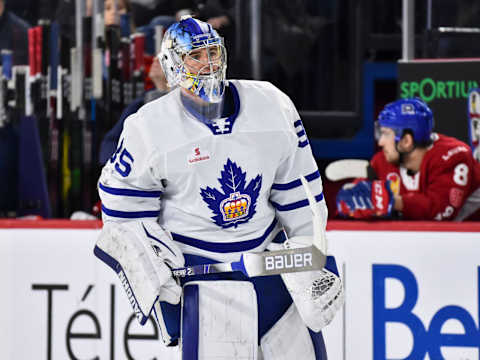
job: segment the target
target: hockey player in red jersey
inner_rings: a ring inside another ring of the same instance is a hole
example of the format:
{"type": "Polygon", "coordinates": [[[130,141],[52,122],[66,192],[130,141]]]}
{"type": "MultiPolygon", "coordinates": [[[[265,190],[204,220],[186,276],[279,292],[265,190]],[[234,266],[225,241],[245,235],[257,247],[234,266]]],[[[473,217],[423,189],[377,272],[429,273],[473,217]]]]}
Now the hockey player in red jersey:
{"type": "Polygon", "coordinates": [[[433,115],[431,109],[421,100],[416,98],[398,100],[385,106],[378,117],[377,126],[377,141],[382,150],[374,155],[370,162],[378,180],[369,181],[365,179],[359,179],[343,187],[337,195],[337,209],[340,216],[359,219],[380,218],[388,218],[399,213],[402,218],[413,220],[454,220],[458,221],[480,219],[480,164],[475,161],[468,145],[454,138],[432,132],[433,126],[433,115]]]}

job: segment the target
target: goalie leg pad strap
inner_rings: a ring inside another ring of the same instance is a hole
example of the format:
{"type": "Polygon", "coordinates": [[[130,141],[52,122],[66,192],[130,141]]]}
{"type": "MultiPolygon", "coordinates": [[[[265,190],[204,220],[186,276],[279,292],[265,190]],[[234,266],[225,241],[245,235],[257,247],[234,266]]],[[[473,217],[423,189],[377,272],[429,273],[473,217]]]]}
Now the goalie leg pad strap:
{"type": "Polygon", "coordinates": [[[261,338],[261,348],[264,360],[289,360],[293,359],[310,360],[316,360],[315,350],[308,330],[301,318],[296,307],[292,304],[286,312],[268,332],[261,338]]]}
{"type": "Polygon", "coordinates": [[[182,302],[182,333],[181,337],[182,351],[182,360],[229,360],[233,359],[250,360],[257,360],[258,344],[257,338],[258,334],[258,319],[256,294],[252,283],[245,281],[230,281],[195,281],[187,283],[184,287],[182,302]]]}

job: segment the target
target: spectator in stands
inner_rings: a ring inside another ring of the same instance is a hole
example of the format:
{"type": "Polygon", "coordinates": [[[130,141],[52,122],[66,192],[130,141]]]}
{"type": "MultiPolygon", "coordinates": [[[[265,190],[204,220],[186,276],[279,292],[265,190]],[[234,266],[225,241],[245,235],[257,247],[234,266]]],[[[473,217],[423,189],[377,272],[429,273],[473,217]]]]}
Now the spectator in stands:
{"type": "Polygon", "coordinates": [[[28,64],[28,30],[30,25],[25,21],[6,9],[6,0],[0,0],[0,50],[6,49],[11,50],[13,54],[13,65],[23,65],[28,64]]]}
{"type": "Polygon", "coordinates": [[[418,220],[453,220],[458,221],[480,219],[480,164],[475,161],[468,145],[454,138],[432,132],[433,128],[433,115],[431,109],[421,100],[416,98],[398,100],[385,106],[379,115],[377,123],[378,131],[378,144],[383,150],[374,155],[370,163],[377,176],[378,180],[359,179],[343,187],[337,195],[337,209],[340,216],[359,219],[390,218],[396,213],[405,219],[418,220]]]}
{"type": "Polygon", "coordinates": [[[120,15],[131,13],[131,6],[129,0],[104,0],[104,18],[105,26],[118,25],[120,22],[120,15]]]}

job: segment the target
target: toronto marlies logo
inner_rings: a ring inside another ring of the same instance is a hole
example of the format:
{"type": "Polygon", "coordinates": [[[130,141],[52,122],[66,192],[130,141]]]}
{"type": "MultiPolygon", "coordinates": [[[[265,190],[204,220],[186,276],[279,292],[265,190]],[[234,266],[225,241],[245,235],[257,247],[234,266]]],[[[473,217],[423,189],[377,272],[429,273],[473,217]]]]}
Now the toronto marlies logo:
{"type": "Polygon", "coordinates": [[[201,196],[215,215],[211,218],[217,225],[223,228],[236,227],[240,224],[248,222],[252,218],[256,211],[256,202],[261,188],[262,176],[258,175],[246,185],[246,172],[242,172],[242,168],[228,158],[226,163],[219,179],[223,193],[215,188],[207,187],[204,189],[200,189],[201,196]]]}

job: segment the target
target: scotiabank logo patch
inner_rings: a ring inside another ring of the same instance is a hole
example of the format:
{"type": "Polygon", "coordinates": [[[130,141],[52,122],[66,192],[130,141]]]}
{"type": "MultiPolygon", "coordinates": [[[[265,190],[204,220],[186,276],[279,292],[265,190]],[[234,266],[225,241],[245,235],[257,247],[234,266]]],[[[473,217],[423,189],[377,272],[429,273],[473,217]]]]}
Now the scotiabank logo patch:
{"type": "Polygon", "coordinates": [[[193,149],[193,154],[190,154],[187,159],[189,164],[194,164],[199,162],[206,161],[210,159],[210,155],[206,152],[207,151],[199,148],[201,147],[197,147],[193,149]]]}

